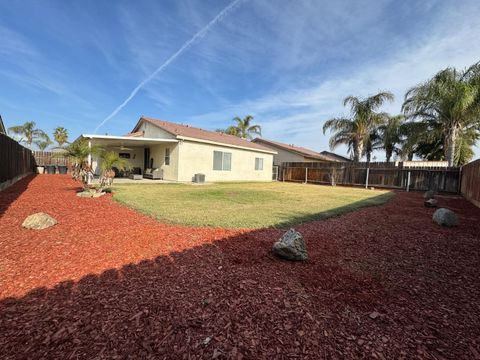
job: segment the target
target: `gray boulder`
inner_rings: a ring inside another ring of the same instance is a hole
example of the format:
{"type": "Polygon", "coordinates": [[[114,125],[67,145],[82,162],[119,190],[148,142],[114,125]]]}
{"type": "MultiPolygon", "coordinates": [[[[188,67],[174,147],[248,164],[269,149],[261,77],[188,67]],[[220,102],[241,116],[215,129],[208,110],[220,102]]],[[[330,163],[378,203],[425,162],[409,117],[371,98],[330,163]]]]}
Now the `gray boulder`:
{"type": "Polygon", "coordinates": [[[439,208],[434,212],[433,217],[433,221],[439,225],[448,227],[452,227],[457,226],[459,222],[458,219],[457,215],[452,211],[448,209],[444,208],[439,208]]]}
{"type": "Polygon", "coordinates": [[[426,207],[433,208],[438,206],[438,201],[436,199],[432,198],[424,201],[424,206],[426,207]]]}
{"type": "Polygon", "coordinates": [[[434,198],[436,193],[432,190],[429,190],[424,193],[424,199],[427,200],[432,199],[434,198]]]}
{"type": "Polygon", "coordinates": [[[57,224],[57,220],[45,213],[41,212],[30,215],[26,218],[22,224],[23,227],[29,229],[33,229],[38,230],[45,229],[54,225],[57,224]]]}
{"type": "Polygon", "coordinates": [[[273,246],[273,253],[278,256],[285,259],[295,261],[302,261],[307,260],[308,257],[305,243],[302,235],[294,229],[289,229],[273,246]]]}

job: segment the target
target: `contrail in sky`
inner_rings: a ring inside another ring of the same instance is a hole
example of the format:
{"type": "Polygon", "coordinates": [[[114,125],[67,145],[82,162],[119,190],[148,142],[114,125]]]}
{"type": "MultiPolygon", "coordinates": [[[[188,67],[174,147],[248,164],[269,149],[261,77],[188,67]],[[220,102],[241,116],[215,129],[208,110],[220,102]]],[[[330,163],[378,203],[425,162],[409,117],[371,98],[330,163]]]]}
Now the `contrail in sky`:
{"type": "Polygon", "coordinates": [[[135,87],[127,98],[109,115],[96,127],[94,133],[98,132],[98,129],[111,119],[127,105],[138,92],[141,89],[157,75],[161,72],[179,56],[185,51],[189,49],[196,41],[204,37],[209,30],[231,12],[238,4],[245,0],[234,0],[211,20],[206,26],[199,31],[190,39],[186,42],[172,55],[152,73],[135,87]]]}

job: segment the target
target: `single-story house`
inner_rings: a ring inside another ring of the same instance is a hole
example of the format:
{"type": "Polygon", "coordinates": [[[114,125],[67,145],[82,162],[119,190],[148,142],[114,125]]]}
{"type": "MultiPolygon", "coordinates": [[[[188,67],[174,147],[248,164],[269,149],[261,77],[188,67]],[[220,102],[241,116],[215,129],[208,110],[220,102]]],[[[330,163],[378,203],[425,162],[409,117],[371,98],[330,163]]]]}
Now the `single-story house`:
{"type": "Polygon", "coordinates": [[[332,152],[326,151],[321,151],[320,154],[332,160],[332,161],[343,162],[349,162],[353,161],[351,159],[346,157],[332,152]]]}
{"type": "Polygon", "coordinates": [[[331,162],[336,161],[331,158],[309,149],[302,147],[281,143],[276,141],[268,140],[261,138],[255,138],[252,142],[256,144],[261,145],[272,150],[277,152],[273,158],[273,162],[274,166],[279,166],[285,162],[331,162]]]}
{"type": "MultiPolygon", "coordinates": [[[[186,125],[145,117],[141,117],[130,133],[123,136],[100,135],[82,134],[81,138],[87,139],[91,145],[98,146],[106,150],[118,152],[121,157],[129,160],[132,167],[138,172],[142,173],[148,169],[159,169],[161,176],[164,180],[184,182],[191,182],[196,174],[205,174],[205,181],[272,181],[273,157],[277,152],[262,145],[230,135],[206,130],[186,125]]],[[[99,159],[95,157],[88,159],[96,175],[100,174],[99,159]]]]}

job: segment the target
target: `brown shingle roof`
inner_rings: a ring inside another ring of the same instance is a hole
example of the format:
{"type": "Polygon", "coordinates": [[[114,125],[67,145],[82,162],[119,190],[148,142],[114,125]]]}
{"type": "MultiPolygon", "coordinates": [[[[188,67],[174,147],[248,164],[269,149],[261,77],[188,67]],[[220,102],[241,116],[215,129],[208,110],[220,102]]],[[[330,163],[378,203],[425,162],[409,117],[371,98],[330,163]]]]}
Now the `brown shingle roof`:
{"type": "Polygon", "coordinates": [[[125,135],[127,137],[142,137],[144,136],[144,132],[142,131],[138,131],[136,132],[132,132],[125,135]]]}
{"type": "Polygon", "coordinates": [[[261,138],[257,138],[252,141],[258,143],[260,143],[287,151],[293,152],[302,155],[302,156],[319,160],[331,161],[333,160],[319,153],[309,149],[297,146],[281,143],[276,141],[268,140],[261,138]]]}
{"type": "MultiPolygon", "coordinates": [[[[152,124],[175,136],[185,137],[214,142],[223,144],[249,148],[271,152],[272,150],[266,147],[232,135],[206,130],[186,125],[160,120],[147,117],[140,117],[139,123],[143,120],[147,121],[152,124]]],[[[132,132],[136,131],[137,125],[132,132]]]]}
{"type": "Polygon", "coordinates": [[[334,161],[345,162],[349,162],[353,160],[338,154],[332,152],[326,151],[321,151],[320,154],[332,159],[334,161]]]}

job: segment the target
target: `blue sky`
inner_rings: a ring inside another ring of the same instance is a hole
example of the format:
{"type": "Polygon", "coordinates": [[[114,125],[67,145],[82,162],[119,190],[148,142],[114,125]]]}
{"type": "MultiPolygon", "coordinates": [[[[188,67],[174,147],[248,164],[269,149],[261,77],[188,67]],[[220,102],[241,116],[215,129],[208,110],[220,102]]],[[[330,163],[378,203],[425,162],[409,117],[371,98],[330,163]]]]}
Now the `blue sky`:
{"type": "MultiPolygon", "coordinates": [[[[328,149],[328,137],[321,132],[324,120],[349,113],[341,104],[346,95],[366,96],[381,90],[391,90],[396,96],[396,101],[383,109],[398,114],[405,90],[448,66],[463,68],[480,60],[480,8],[477,1],[332,1],[310,0],[240,0],[230,11],[198,38],[140,90],[127,105],[99,129],[97,133],[126,134],[142,115],[213,129],[228,126],[234,116],[254,115],[266,138],[304,146],[320,151],[328,149]]],[[[49,133],[58,125],[68,128],[73,139],[82,133],[90,133],[125,100],[136,86],[151,74],[232,2],[229,0],[113,1],[23,1],[1,1],[0,9],[0,112],[7,127],[32,120],[49,133]]]]}

